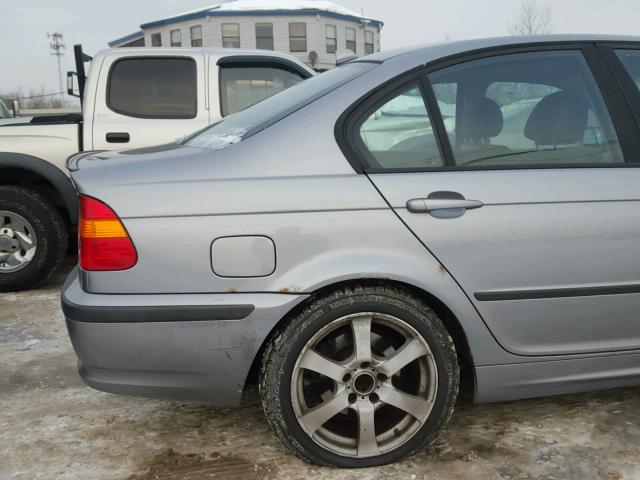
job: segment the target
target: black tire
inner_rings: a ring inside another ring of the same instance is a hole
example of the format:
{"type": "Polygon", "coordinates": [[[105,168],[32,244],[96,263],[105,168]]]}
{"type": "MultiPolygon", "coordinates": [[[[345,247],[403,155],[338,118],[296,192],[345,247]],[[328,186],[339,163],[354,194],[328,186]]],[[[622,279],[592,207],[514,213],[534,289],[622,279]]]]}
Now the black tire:
{"type": "Polygon", "coordinates": [[[7,273],[0,272],[0,292],[15,291],[33,288],[50,278],[63,260],[67,252],[68,244],[68,234],[64,220],[56,208],[43,196],[36,192],[25,188],[13,186],[0,186],[0,210],[14,212],[25,218],[32,225],[37,241],[37,248],[34,256],[30,263],[18,271],[7,273]]]}
{"type": "Polygon", "coordinates": [[[403,289],[383,286],[356,286],[339,290],[315,300],[294,317],[279,331],[275,333],[268,343],[263,355],[260,374],[260,392],[263,408],[268,421],[278,437],[291,451],[304,460],[320,465],[347,468],[357,468],[377,466],[395,462],[425,447],[435,439],[440,429],[448,420],[453,412],[459,385],[459,369],[455,347],[452,339],[442,322],[427,304],[403,289]],[[314,334],[331,322],[346,315],[360,312],[377,312],[395,316],[413,327],[428,344],[434,357],[438,374],[438,386],[433,408],[427,419],[414,436],[394,450],[377,456],[361,458],[343,456],[330,451],[315,443],[303,430],[296,417],[291,398],[291,381],[295,364],[301,351],[314,334]]]}

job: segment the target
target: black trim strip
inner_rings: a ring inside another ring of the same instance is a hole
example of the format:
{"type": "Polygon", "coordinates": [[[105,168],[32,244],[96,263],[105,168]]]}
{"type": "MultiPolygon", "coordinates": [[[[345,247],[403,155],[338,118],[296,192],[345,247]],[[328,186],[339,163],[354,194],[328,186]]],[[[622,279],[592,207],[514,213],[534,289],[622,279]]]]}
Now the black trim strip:
{"type": "Polygon", "coordinates": [[[133,323],[166,322],[205,321],[220,320],[240,320],[246,318],[255,310],[255,306],[250,304],[238,305],[179,306],[83,306],[71,302],[63,296],[62,301],[62,307],[65,317],[73,321],[89,323],[133,323]]]}
{"type": "Polygon", "coordinates": [[[306,80],[314,75],[305,69],[300,65],[289,59],[274,55],[232,55],[220,58],[217,62],[217,66],[229,68],[254,67],[267,67],[283,69],[299,75],[299,76],[306,80]]]}
{"type": "Polygon", "coordinates": [[[564,288],[556,289],[521,290],[515,291],[477,292],[473,294],[477,301],[500,301],[517,300],[538,299],[559,298],[589,296],[596,296],[626,294],[640,293],[640,284],[634,285],[623,285],[592,287],[564,288]]]}

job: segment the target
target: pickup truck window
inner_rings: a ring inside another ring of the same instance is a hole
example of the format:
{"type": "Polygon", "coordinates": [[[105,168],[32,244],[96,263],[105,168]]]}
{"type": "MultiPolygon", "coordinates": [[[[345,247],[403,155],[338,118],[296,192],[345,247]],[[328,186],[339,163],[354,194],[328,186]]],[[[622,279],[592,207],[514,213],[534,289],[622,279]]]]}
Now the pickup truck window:
{"type": "Polygon", "coordinates": [[[110,72],[107,90],[107,104],[114,112],[133,117],[142,118],[167,119],[186,119],[195,118],[197,113],[197,76],[196,65],[193,59],[160,57],[148,58],[127,58],[120,60],[113,65],[110,72]]]}
{"type": "Polygon", "coordinates": [[[294,85],[304,80],[299,74],[281,68],[267,67],[220,67],[220,88],[222,117],[244,109],[294,85]]]}
{"type": "Polygon", "coordinates": [[[298,110],[376,67],[376,64],[369,62],[353,62],[348,63],[299,83],[288,89],[264,100],[242,111],[228,117],[206,128],[195,133],[180,143],[185,145],[216,150],[241,141],[265,129],[298,110]]]}

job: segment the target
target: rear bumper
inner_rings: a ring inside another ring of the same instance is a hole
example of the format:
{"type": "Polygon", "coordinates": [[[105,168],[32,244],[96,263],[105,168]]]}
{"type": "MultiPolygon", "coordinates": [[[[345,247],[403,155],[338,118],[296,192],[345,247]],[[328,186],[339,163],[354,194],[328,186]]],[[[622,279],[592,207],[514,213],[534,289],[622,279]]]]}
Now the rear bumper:
{"type": "Polygon", "coordinates": [[[109,295],[88,293],[82,290],[76,269],[68,277],[62,290],[62,306],[72,344],[78,358],[79,372],[85,383],[94,388],[108,392],[133,395],[205,401],[220,406],[234,406],[239,404],[246,379],[257,353],[270,331],[284,315],[307,297],[303,295],[262,294],[109,295]]]}

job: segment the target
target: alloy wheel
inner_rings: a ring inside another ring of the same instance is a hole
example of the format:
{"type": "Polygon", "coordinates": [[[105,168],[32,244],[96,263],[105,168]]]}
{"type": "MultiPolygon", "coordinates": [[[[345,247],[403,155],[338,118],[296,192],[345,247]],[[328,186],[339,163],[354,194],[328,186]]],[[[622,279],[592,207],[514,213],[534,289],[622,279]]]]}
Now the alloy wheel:
{"type": "Polygon", "coordinates": [[[436,365],[429,346],[416,330],[398,317],[375,312],[365,312],[342,317],[325,326],[310,339],[302,350],[294,368],[291,389],[291,397],[295,413],[300,426],[315,443],[332,452],[343,456],[359,458],[373,457],[395,450],[414,436],[430,415],[436,395],[438,382],[436,365]]]}

